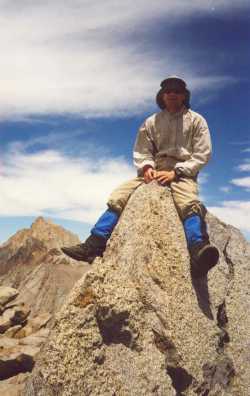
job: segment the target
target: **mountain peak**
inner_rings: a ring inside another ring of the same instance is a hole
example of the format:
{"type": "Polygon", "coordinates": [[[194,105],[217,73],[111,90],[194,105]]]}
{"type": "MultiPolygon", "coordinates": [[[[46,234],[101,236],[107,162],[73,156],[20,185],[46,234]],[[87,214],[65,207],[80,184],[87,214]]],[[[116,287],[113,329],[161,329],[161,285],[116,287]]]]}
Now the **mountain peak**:
{"type": "Polygon", "coordinates": [[[31,225],[31,231],[41,231],[45,229],[49,229],[58,230],[60,233],[60,230],[63,230],[63,227],[60,226],[55,224],[51,219],[42,217],[43,216],[38,216],[31,225]]]}
{"type": "Polygon", "coordinates": [[[38,216],[32,224],[31,227],[38,226],[44,224],[53,224],[52,220],[48,219],[46,219],[43,217],[42,216],[38,216]]]}
{"type": "Polygon", "coordinates": [[[55,248],[59,248],[64,245],[73,245],[80,242],[78,236],[58,225],[53,223],[53,221],[49,219],[45,219],[41,215],[35,219],[30,228],[20,230],[10,238],[8,240],[3,246],[6,247],[11,247],[11,250],[18,248],[26,244],[28,240],[32,238],[41,241],[48,249],[55,248]]]}

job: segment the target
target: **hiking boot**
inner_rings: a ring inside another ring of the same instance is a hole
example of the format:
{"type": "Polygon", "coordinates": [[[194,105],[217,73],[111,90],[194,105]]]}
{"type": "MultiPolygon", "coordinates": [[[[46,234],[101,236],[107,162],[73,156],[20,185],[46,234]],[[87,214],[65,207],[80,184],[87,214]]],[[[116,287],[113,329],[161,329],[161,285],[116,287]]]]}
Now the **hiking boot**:
{"type": "Polygon", "coordinates": [[[85,242],[80,244],[69,247],[62,247],[61,250],[68,256],[76,260],[81,261],[86,261],[90,263],[92,263],[97,256],[102,256],[106,246],[106,240],[103,238],[99,236],[92,234],[87,238],[85,242]]]}
{"type": "Polygon", "coordinates": [[[204,242],[199,242],[190,247],[189,252],[190,250],[191,264],[191,271],[193,276],[197,278],[203,277],[207,275],[208,271],[216,265],[218,261],[219,257],[219,253],[218,249],[207,241],[202,241],[204,242]]]}

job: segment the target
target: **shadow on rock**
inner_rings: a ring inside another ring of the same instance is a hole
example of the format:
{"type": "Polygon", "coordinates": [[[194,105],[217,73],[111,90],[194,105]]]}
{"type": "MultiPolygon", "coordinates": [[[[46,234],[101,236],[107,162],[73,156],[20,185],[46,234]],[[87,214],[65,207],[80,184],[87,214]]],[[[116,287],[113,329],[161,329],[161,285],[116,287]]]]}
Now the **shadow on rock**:
{"type": "Polygon", "coordinates": [[[209,296],[207,275],[204,277],[200,278],[196,278],[192,275],[192,284],[194,288],[197,298],[198,304],[200,308],[204,314],[206,316],[211,320],[215,319],[214,318],[211,310],[209,296]]]}

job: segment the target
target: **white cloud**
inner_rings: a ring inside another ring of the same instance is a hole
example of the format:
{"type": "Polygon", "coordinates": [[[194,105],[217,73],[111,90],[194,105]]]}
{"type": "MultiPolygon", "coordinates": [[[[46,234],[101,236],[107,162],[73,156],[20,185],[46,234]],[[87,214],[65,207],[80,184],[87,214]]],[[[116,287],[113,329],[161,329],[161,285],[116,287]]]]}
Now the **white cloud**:
{"type": "Polygon", "coordinates": [[[0,198],[0,216],[36,216],[40,215],[75,220],[93,223],[105,208],[107,199],[112,190],[122,182],[135,176],[135,170],[121,158],[110,159],[106,158],[101,158],[97,161],[90,160],[90,158],[80,159],[74,159],[52,150],[29,155],[18,151],[7,153],[3,161],[4,165],[3,170],[0,176],[0,187],[2,192],[0,198]]]}
{"type": "Polygon", "coordinates": [[[238,169],[241,171],[250,171],[250,161],[249,159],[246,163],[239,165],[238,169]]]}
{"type": "MultiPolygon", "coordinates": [[[[250,176],[244,176],[246,177],[241,177],[235,178],[230,181],[230,183],[243,188],[247,190],[247,191],[250,190],[250,176]]],[[[250,170],[250,159],[248,158],[242,161],[244,162],[242,163],[236,167],[237,170],[241,172],[249,172],[250,170]]],[[[248,149],[245,149],[244,152],[248,152],[248,149]]]]}
{"type": "Polygon", "coordinates": [[[208,207],[209,212],[210,211],[220,219],[227,223],[228,223],[244,231],[250,231],[250,201],[224,201],[221,206],[208,207]]]}
{"type": "Polygon", "coordinates": [[[201,201],[205,201],[205,196],[207,196],[206,191],[205,193],[206,185],[208,182],[210,174],[208,173],[203,170],[199,173],[198,177],[199,193],[199,198],[201,201]]]}
{"type": "Polygon", "coordinates": [[[192,89],[208,88],[235,82],[230,76],[212,76],[197,78],[195,65],[183,65],[183,56],[179,64],[171,55],[173,50],[166,39],[165,57],[160,59],[140,47],[141,43],[135,40],[126,40],[128,34],[139,29],[146,24],[150,28],[151,24],[161,18],[169,16],[168,23],[170,24],[184,16],[198,12],[210,12],[212,7],[218,12],[224,12],[233,7],[247,6],[247,1],[237,0],[237,6],[224,0],[206,2],[175,0],[161,0],[154,2],[144,0],[117,2],[113,0],[107,0],[101,3],[97,0],[35,1],[25,0],[15,1],[0,1],[1,10],[0,23],[0,43],[1,47],[0,72],[1,93],[0,100],[0,117],[7,117],[51,113],[80,113],[85,116],[118,115],[143,111],[153,103],[155,93],[159,85],[159,79],[170,73],[183,74],[189,81],[192,89]]]}
{"type": "Polygon", "coordinates": [[[245,177],[241,178],[236,178],[231,180],[231,183],[237,186],[242,187],[248,190],[249,188],[250,190],[250,177],[245,177]]]}
{"type": "Polygon", "coordinates": [[[198,181],[200,185],[205,184],[207,183],[209,178],[209,174],[206,172],[203,171],[199,173],[198,177],[198,181]]]}
{"type": "Polygon", "coordinates": [[[225,192],[223,193],[227,193],[231,192],[232,188],[231,186],[221,186],[220,189],[220,191],[225,192]]]}

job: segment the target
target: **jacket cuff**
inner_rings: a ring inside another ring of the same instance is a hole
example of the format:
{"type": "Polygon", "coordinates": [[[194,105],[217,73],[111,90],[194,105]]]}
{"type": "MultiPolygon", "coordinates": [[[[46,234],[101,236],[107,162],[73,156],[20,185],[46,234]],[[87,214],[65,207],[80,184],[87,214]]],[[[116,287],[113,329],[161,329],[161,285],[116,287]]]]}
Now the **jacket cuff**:
{"type": "Polygon", "coordinates": [[[181,177],[186,176],[184,172],[182,167],[175,167],[174,169],[176,176],[177,180],[178,179],[181,177]]]}
{"type": "Polygon", "coordinates": [[[146,159],[142,161],[138,163],[139,162],[134,160],[134,163],[139,171],[142,171],[145,166],[149,166],[153,168],[154,170],[155,168],[155,164],[154,160],[148,159],[146,159]]]}

